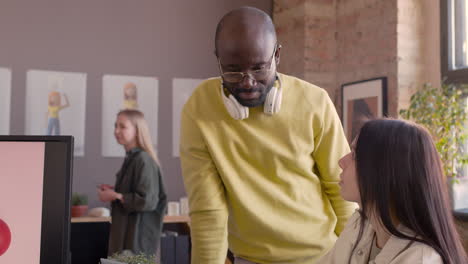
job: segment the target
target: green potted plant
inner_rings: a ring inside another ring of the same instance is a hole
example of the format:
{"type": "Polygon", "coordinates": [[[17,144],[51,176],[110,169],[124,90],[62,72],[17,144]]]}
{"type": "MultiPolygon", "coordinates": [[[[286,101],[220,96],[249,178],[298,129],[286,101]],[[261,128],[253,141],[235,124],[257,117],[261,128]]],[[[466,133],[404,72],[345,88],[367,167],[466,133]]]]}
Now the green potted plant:
{"type": "Polygon", "coordinates": [[[403,118],[415,121],[417,123],[424,125],[432,134],[436,147],[443,162],[444,172],[447,177],[451,177],[452,182],[458,182],[457,175],[460,168],[468,163],[468,157],[462,148],[467,138],[466,128],[467,116],[466,105],[464,101],[464,95],[468,94],[468,86],[464,85],[446,84],[442,84],[441,87],[434,87],[429,84],[425,84],[423,88],[411,96],[409,108],[400,110],[400,114],[403,118]]]}
{"type": "Polygon", "coordinates": [[[88,209],[88,198],[86,194],[73,193],[72,195],[72,199],[71,216],[74,217],[80,217],[85,215],[88,209]]]}
{"type": "MultiPolygon", "coordinates": [[[[403,118],[410,119],[425,126],[431,132],[442,161],[445,174],[452,179],[451,183],[460,183],[456,176],[462,167],[467,164],[467,156],[462,147],[465,143],[467,138],[466,127],[467,121],[466,100],[465,96],[468,95],[468,85],[443,84],[439,89],[426,83],[423,88],[411,96],[410,103],[408,109],[401,109],[400,114],[403,118]]],[[[454,211],[454,215],[457,220],[457,226],[463,241],[464,246],[468,251],[468,216],[466,213],[454,211]]],[[[451,193],[453,196],[453,188],[451,188],[451,193]]]]}

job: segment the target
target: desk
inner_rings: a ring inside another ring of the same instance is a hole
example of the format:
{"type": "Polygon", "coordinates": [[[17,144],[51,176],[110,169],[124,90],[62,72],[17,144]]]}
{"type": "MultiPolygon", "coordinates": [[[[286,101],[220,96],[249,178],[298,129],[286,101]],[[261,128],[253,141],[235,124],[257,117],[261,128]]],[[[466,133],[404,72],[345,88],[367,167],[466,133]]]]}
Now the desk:
{"type": "MultiPolygon", "coordinates": [[[[111,222],[111,217],[88,217],[77,217],[71,218],[71,240],[72,264],[97,264],[100,258],[107,258],[107,253],[108,241],[111,222]]],[[[189,230],[190,216],[165,216],[163,230],[168,230],[175,231],[181,234],[189,235],[189,230]]]]}
{"type": "MultiPolygon", "coordinates": [[[[164,218],[164,223],[169,225],[165,229],[178,232],[184,234],[190,234],[189,230],[190,224],[190,217],[186,215],[178,216],[167,216],[167,214],[164,218]],[[180,228],[171,224],[184,224],[184,227],[180,228]]],[[[71,223],[106,223],[111,224],[111,217],[92,217],[86,216],[88,217],[77,217],[71,218],[71,223]]],[[[107,247],[108,239],[104,237],[104,241],[101,242],[101,247],[103,247],[106,253],[101,256],[98,257],[106,257],[107,253],[107,247]]],[[[109,225],[104,225],[104,226],[108,235],[109,229],[109,225]]],[[[231,264],[232,262],[227,257],[225,264],[231,264]]],[[[72,264],[79,263],[75,261],[72,264]]]]}
{"type": "MultiPolygon", "coordinates": [[[[72,217],[71,219],[71,223],[78,223],[97,222],[107,222],[111,223],[111,217],[91,217],[88,216],[84,217],[72,217]]],[[[165,215],[163,223],[186,223],[188,226],[190,222],[190,217],[186,215],[176,216],[169,216],[165,215]]]]}

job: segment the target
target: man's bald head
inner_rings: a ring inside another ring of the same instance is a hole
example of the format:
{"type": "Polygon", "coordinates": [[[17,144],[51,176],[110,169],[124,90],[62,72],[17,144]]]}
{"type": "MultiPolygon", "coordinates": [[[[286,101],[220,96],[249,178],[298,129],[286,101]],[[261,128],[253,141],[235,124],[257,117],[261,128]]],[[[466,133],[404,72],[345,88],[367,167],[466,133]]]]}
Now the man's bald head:
{"type": "Polygon", "coordinates": [[[276,43],[276,34],[274,25],[269,15],[259,9],[251,7],[242,7],[231,11],[224,16],[217,25],[215,39],[215,52],[218,57],[218,50],[223,47],[222,46],[224,42],[248,41],[254,39],[262,40],[266,42],[276,43]]]}

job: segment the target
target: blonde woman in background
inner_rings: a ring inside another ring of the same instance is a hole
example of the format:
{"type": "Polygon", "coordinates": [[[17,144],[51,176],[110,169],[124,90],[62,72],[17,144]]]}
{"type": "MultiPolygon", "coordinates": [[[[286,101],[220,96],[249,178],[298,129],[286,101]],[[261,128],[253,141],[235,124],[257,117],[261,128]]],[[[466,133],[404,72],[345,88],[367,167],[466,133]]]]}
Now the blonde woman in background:
{"type": "Polygon", "coordinates": [[[67,95],[64,93],[63,95],[65,100],[65,104],[63,106],[61,103],[61,96],[60,92],[56,91],[53,91],[49,93],[48,100],[48,112],[47,110],[48,123],[46,135],[61,135],[60,128],[59,111],[70,106],[69,101],[67,95]]]}
{"type": "Polygon", "coordinates": [[[167,205],[167,199],[160,171],[158,159],[154,150],[148,126],[143,114],[136,110],[123,110],[118,113],[114,133],[117,142],[125,148],[126,154],[124,162],[116,177],[115,187],[105,184],[98,185],[98,194],[101,201],[106,202],[111,202],[111,210],[112,222],[110,234],[108,255],[124,251],[130,251],[135,254],[143,253],[149,255],[155,254],[159,245],[164,216],[167,205]]]}

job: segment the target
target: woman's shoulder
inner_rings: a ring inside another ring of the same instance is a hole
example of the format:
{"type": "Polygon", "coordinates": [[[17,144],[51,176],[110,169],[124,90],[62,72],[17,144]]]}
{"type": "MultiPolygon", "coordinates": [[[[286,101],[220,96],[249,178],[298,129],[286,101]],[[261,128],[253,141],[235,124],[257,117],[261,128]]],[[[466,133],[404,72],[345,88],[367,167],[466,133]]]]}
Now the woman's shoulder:
{"type": "Polygon", "coordinates": [[[365,243],[370,240],[369,237],[370,232],[368,228],[367,221],[362,218],[360,213],[357,209],[354,214],[349,218],[346,224],[344,229],[339,236],[335,244],[326,254],[326,255],[319,259],[317,263],[323,264],[336,263],[346,263],[349,258],[350,258],[352,249],[353,248],[359,234],[359,230],[361,226],[361,221],[363,221],[364,229],[361,237],[361,241],[365,243]]]}
{"type": "Polygon", "coordinates": [[[423,243],[417,242],[416,241],[416,246],[422,257],[423,263],[422,261],[423,264],[428,263],[443,263],[442,259],[438,252],[433,248],[423,243]]]}
{"type": "Polygon", "coordinates": [[[144,159],[149,157],[149,154],[144,150],[139,148],[135,150],[134,157],[140,159],[144,159]]]}
{"type": "Polygon", "coordinates": [[[349,218],[343,230],[338,238],[337,243],[354,243],[357,238],[359,234],[359,230],[361,229],[361,221],[363,225],[362,235],[361,239],[365,239],[364,240],[368,239],[368,236],[373,232],[371,227],[366,219],[363,219],[359,211],[360,210],[356,210],[353,215],[349,218]]]}
{"type": "Polygon", "coordinates": [[[154,160],[149,153],[144,150],[140,149],[137,153],[135,153],[133,158],[137,166],[138,165],[150,165],[156,169],[159,170],[159,166],[158,165],[154,160]]]}
{"type": "Polygon", "coordinates": [[[404,250],[398,255],[397,255],[391,263],[410,263],[433,264],[443,264],[442,258],[437,251],[433,248],[423,243],[414,241],[415,242],[408,242],[412,244],[408,248],[404,250]]]}
{"type": "MultiPolygon", "coordinates": [[[[416,263],[427,264],[438,263],[442,264],[443,262],[441,257],[435,249],[428,245],[424,243],[401,238],[394,236],[390,236],[392,237],[388,240],[381,253],[380,259],[392,259],[391,263],[416,263]]],[[[407,228],[400,225],[398,228],[400,232],[410,236],[414,236],[414,232],[413,232],[407,228]]]]}
{"type": "Polygon", "coordinates": [[[345,226],[345,229],[350,230],[359,230],[361,221],[363,220],[360,211],[359,213],[359,209],[356,209],[355,211],[348,220],[345,226]]]}
{"type": "Polygon", "coordinates": [[[149,153],[144,150],[140,149],[134,154],[134,159],[141,162],[153,162],[153,160],[149,154],[149,153]]]}

